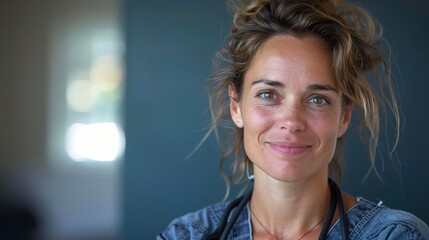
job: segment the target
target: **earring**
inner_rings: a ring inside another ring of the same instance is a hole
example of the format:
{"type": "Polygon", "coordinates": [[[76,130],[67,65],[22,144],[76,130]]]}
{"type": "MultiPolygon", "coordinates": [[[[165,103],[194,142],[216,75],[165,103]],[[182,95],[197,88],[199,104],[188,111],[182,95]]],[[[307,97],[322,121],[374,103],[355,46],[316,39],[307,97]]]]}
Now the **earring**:
{"type": "Polygon", "coordinates": [[[254,176],[253,172],[252,174],[250,174],[249,165],[252,163],[247,163],[246,166],[246,174],[249,180],[249,181],[254,182],[254,176]]]}

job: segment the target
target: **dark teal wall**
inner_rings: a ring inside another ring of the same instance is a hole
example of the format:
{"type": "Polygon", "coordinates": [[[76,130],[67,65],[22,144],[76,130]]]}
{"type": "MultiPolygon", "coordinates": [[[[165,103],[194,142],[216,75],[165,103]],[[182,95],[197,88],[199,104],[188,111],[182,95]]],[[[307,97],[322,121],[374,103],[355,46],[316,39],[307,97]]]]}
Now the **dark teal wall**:
{"type": "Polygon", "coordinates": [[[190,159],[185,159],[203,137],[209,125],[209,113],[207,109],[207,98],[205,92],[205,82],[210,73],[213,53],[222,46],[230,18],[221,0],[188,0],[182,1],[165,0],[161,1],[124,1],[127,53],[126,57],[127,81],[125,97],[125,123],[127,143],[126,158],[122,168],[123,180],[123,239],[151,239],[166,226],[172,218],[208,204],[221,200],[225,189],[217,167],[218,152],[214,141],[208,140],[190,159]]]}
{"type": "MultiPolygon", "coordinates": [[[[171,219],[220,200],[223,196],[225,189],[217,168],[218,148],[211,138],[190,159],[185,159],[206,132],[209,121],[206,96],[204,92],[205,82],[210,73],[213,54],[222,46],[231,18],[222,0],[188,0],[184,1],[166,0],[159,1],[137,0],[124,0],[124,17],[127,51],[126,59],[127,81],[125,96],[125,128],[127,140],[126,156],[122,168],[122,214],[122,239],[151,239],[166,226],[171,219]]],[[[401,103],[406,120],[397,154],[402,163],[402,177],[397,173],[388,157],[384,156],[383,184],[372,175],[365,183],[360,182],[368,167],[368,158],[354,131],[349,133],[343,188],[354,195],[363,196],[372,200],[382,199],[387,205],[411,211],[429,223],[429,192],[426,185],[429,168],[429,155],[426,138],[429,134],[429,107],[426,102],[429,85],[427,74],[429,50],[429,36],[428,3],[424,1],[387,0],[371,1],[361,1],[363,5],[373,10],[385,27],[385,35],[390,42],[399,70],[394,71],[395,77],[400,80],[401,103]]]]}
{"type": "MultiPolygon", "coordinates": [[[[359,141],[355,135],[349,136],[345,176],[342,188],[356,195],[363,195],[373,200],[382,199],[386,205],[410,211],[429,223],[429,206],[427,202],[429,198],[429,192],[427,187],[429,171],[429,159],[428,142],[425,137],[429,135],[429,106],[425,102],[429,89],[429,78],[427,72],[429,61],[429,21],[428,17],[429,11],[429,2],[414,0],[386,0],[380,1],[360,0],[361,5],[371,10],[384,27],[384,35],[391,47],[393,55],[391,60],[394,79],[397,83],[403,118],[403,127],[399,145],[396,152],[396,157],[388,159],[386,139],[383,135],[380,141],[382,155],[378,155],[378,166],[385,182],[380,182],[373,174],[363,185],[359,181],[367,169],[367,156],[365,151],[361,151],[362,147],[355,147],[359,141]]],[[[382,123],[387,130],[387,134],[392,135],[393,130],[390,124],[382,123]]]]}

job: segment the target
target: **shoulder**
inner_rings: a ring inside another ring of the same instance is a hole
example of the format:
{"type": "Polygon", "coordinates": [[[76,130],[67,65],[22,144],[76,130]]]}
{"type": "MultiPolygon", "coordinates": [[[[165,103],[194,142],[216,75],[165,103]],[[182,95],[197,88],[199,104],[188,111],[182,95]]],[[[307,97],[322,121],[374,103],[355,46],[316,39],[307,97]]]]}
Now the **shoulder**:
{"type": "Polygon", "coordinates": [[[350,210],[348,218],[351,218],[353,229],[350,233],[353,239],[429,239],[429,228],[424,222],[411,213],[386,207],[380,203],[376,204],[360,197],[358,205],[350,210]]]}
{"type": "Polygon", "coordinates": [[[158,239],[201,239],[209,233],[213,232],[216,228],[222,217],[224,211],[228,204],[229,203],[222,203],[218,204],[212,205],[194,212],[189,213],[173,220],[168,226],[158,237],[158,239]]]}

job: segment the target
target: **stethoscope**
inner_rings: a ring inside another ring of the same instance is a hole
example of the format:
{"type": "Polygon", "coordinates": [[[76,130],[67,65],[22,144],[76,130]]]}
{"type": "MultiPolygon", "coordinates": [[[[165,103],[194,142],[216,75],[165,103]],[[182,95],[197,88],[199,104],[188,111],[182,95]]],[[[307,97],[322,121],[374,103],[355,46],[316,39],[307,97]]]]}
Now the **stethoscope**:
{"type": "MultiPolygon", "coordinates": [[[[244,195],[236,199],[229,203],[225,210],[223,214],[220,222],[217,227],[215,231],[205,236],[204,240],[226,240],[233,227],[244,207],[246,206],[252,195],[252,188],[244,195]],[[233,212],[234,208],[236,210],[233,212]]],[[[348,227],[344,205],[342,197],[341,192],[335,182],[329,179],[329,183],[331,195],[328,213],[325,220],[323,227],[318,239],[320,240],[325,239],[328,233],[335,212],[336,206],[338,206],[339,212],[339,218],[341,226],[342,239],[348,239],[349,232],[348,231],[348,227]]]]}

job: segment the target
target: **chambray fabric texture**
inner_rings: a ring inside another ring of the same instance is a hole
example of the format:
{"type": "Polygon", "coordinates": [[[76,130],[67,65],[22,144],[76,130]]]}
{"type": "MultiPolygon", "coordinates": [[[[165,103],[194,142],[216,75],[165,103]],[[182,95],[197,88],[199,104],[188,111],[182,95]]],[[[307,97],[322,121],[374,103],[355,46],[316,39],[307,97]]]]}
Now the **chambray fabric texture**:
{"type": "MultiPolygon", "coordinates": [[[[358,203],[346,213],[349,226],[349,239],[353,240],[370,239],[375,239],[379,240],[383,239],[414,240],[429,240],[429,227],[422,221],[415,216],[407,212],[392,209],[380,204],[376,204],[363,198],[358,198],[358,203]]],[[[185,215],[172,221],[169,225],[166,230],[157,236],[157,240],[167,239],[168,240],[195,240],[202,239],[208,234],[215,230],[228,203],[222,203],[207,207],[198,211],[191,213],[185,215]]],[[[248,204],[242,211],[231,232],[227,239],[244,240],[252,239],[252,232],[248,204]]],[[[327,239],[341,239],[341,226],[338,220],[328,232],[327,239]]]]}

